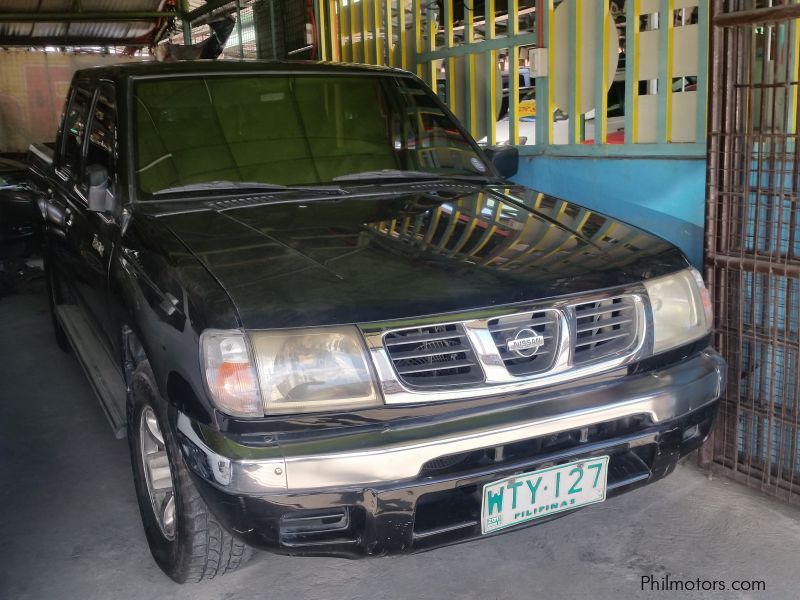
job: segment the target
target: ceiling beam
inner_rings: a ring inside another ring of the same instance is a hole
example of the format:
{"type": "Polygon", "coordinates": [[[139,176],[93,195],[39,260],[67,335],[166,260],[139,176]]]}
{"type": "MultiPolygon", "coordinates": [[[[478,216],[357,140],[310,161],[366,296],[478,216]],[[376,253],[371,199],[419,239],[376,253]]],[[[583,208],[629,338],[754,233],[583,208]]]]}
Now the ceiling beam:
{"type": "Polygon", "coordinates": [[[29,13],[17,12],[0,12],[0,23],[5,22],[35,23],[42,22],[50,23],[57,22],[115,22],[138,21],[151,21],[163,18],[176,18],[180,15],[174,11],[106,11],[104,12],[33,12],[29,13]]]}
{"type": "Polygon", "coordinates": [[[72,40],[63,36],[25,37],[12,36],[12,37],[0,36],[0,48],[12,47],[39,48],[46,46],[75,48],[91,46],[110,47],[146,47],[150,45],[149,42],[144,42],[133,40],[121,40],[106,38],[88,38],[82,37],[72,40]]]}

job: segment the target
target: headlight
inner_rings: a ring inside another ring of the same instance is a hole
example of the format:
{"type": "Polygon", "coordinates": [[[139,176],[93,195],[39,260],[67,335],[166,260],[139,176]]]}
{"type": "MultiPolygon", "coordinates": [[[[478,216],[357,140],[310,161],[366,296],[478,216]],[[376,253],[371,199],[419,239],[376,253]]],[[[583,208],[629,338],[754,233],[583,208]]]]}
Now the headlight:
{"type": "Polygon", "coordinates": [[[266,409],[266,413],[289,413],[358,408],[380,404],[381,401],[374,384],[362,338],[356,327],[328,327],[316,329],[252,332],[251,336],[266,409]]]}
{"type": "Polygon", "coordinates": [[[218,408],[226,413],[241,416],[261,416],[265,414],[294,413],[359,408],[381,404],[381,400],[374,383],[362,338],[355,327],[325,327],[327,328],[252,332],[248,335],[238,331],[206,331],[201,338],[208,388],[218,408]]]}
{"type": "Polygon", "coordinates": [[[654,339],[654,353],[659,353],[701,338],[709,332],[713,322],[710,297],[699,273],[692,268],[645,282],[653,313],[654,339]]]}

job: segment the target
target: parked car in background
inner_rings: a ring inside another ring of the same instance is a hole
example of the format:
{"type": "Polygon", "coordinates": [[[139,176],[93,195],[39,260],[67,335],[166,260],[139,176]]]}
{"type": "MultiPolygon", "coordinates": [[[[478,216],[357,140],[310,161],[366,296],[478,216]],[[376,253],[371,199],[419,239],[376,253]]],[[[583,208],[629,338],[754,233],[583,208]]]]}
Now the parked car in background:
{"type": "Polygon", "coordinates": [[[36,194],[32,193],[27,181],[27,165],[17,159],[0,157],[0,296],[13,291],[22,283],[41,277],[40,266],[32,266],[31,262],[40,245],[40,218],[36,194]]]}
{"type": "MultiPolygon", "coordinates": [[[[617,144],[624,142],[624,107],[625,87],[624,80],[617,79],[610,85],[607,101],[607,143],[617,144]]],[[[519,145],[536,145],[536,135],[537,109],[535,86],[525,89],[520,89],[518,116],[519,145]]],[[[557,144],[567,144],[569,140],[569,116],[558,107],[553,114],[553,141],[557,144]]],[[[496,127],[496,140],[498,144],[508,144],[510,135],[508,106],[504,103],[496,127]]],[[[593,142],[595,135],[595,109],[584,114],[584,140],[593,142]]],[[[479,142],[486,143],[486,137],[479,142]]],[[[503,101],[507,102],[507,94],[503,101]]]]}

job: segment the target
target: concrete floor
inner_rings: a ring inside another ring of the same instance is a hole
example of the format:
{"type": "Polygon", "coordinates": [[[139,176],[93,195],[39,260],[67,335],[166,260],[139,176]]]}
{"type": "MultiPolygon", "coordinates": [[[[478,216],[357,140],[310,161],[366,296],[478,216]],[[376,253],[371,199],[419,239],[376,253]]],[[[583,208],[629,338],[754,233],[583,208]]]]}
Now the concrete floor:
{"type": "Polygon", "coordinates": [[[242,571],[207,584],[176,586],[162,574],[151,559],[141,527],[133,489],[126,443],[114,439],[74,357],[61,353],[54,344],[43,292],[35,289],[0,300],[0,599],[130,599],[139,598],[312,599],[571,598],[797,598],[800,547],[800,512],[723,479],[708,480],[698,469],[684,464],[667,480],[539,527],[417,555],[363,561],[283,557],[260,553],[242,571]],[[676,594],[640,592],[641,576],[668,576],[673,579],[765,580],[765,593],[676,594]]]}

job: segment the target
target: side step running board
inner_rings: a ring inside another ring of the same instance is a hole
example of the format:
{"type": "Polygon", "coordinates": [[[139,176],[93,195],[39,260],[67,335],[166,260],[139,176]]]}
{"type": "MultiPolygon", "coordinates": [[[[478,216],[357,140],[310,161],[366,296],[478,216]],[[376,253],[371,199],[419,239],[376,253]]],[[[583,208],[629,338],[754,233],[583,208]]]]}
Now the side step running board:
{"type": "Polygon", "coordinates": [[[89,380],[117,439],[123,439],[126,434],[126,386],[123,377],[115,366],[81,308],[76,305],[58,305],[56,309],[56,313],[78,359],[89,380]]]}

